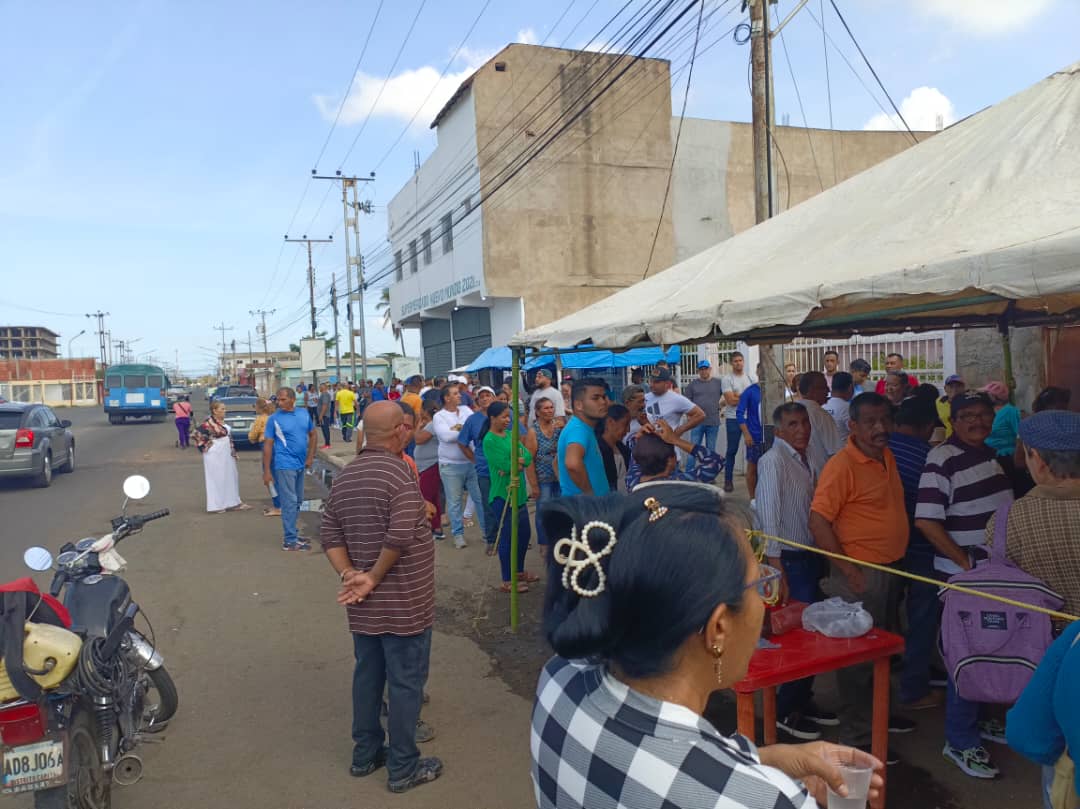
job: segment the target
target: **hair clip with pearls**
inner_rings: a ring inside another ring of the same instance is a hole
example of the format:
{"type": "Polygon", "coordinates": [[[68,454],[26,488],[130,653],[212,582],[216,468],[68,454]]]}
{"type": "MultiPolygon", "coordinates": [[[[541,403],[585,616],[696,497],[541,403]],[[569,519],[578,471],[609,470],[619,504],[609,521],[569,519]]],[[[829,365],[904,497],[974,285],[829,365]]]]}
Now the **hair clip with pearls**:
{"type": "Polygon", "coordinates": [[[655,497],[650,497],[645,499],[643,503],[644,507],[650,511],[649,522],[656,522],[668,513],[669,509],[661,504],[655,497]]]}
{"type": "Polygon", "coordinates": [[[564,587],[571,590],[583,598],[592,598],[601,594],[606,586],[606,575],[601,564],[601,559],[611,554],[617,541],[616,533],[614,527],[608,523],[600,521],[590,521],[583,526],[579,540],[576,525],[572,528],[570,537],[558,540],[554,545],[553,552],[555,561],[563,566],[562,582],[564,587]],[[608,536],[607,543],[598,551],[594,551],[589,543],[589,532],[597,529],[606,531],[608,536]],[[591,588],[584,587],[580,582],[581,573],[590,568],[595,569],[597,576],[597,584],[591,588]]]}

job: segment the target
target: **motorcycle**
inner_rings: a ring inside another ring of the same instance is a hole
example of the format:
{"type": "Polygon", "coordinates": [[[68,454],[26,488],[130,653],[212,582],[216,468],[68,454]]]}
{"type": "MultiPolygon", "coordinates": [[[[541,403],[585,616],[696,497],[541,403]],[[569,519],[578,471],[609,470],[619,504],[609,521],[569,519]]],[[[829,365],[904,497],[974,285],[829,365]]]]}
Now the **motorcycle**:
{"type": "MultiPolygon", "coordinates": [[[[131,476],[123,484],[125,499],[121,515],[112,519],[110,534],[63,545],[55,561],[55,572],[48,596],[40,593],[29,577],[4,587],[0,628],[0,795],[33,792],[36,809],[110,809],[112,784],[131,785],[142,779],[143,761],[134,751],[142,743],[164,741],[158,734],[178,710],[178,694],[155,643],[148,619],[149,639],[134,626],[140,608],[120,574],[126,564],[116,551],[117,544],[142,530],[146,523],[169,515],[167,509],[144,515],[126,514],[128,501],[145,499],[151,487],[143,476],[131,476]]],[[[26,550],[23,560],[31,570],[42,572],[54,567],[53,555],[45,548],[34,547],[26,550]]]]}

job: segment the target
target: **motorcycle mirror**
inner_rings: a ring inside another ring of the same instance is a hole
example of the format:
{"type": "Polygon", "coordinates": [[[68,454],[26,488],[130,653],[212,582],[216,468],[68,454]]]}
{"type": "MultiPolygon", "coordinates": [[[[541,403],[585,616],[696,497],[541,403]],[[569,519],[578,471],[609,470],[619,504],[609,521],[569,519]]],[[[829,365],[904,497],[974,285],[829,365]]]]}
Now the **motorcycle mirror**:
{"type": "Polygon", "coordinates": [[[146,497],[150,492],[150,483],[146,477],[139,475],[134,475],[125,479],[123,486],[123,492],[128,499],[135,500],[140,500],[146,497]]]}
{"type": "Polygon", "coordinates": [[[29,569],[40,572],[48,570],[52,567],[53,561],[52,554],[44,547],[35,546],[27,549],[24,553],[24,562],[29,569]]]}

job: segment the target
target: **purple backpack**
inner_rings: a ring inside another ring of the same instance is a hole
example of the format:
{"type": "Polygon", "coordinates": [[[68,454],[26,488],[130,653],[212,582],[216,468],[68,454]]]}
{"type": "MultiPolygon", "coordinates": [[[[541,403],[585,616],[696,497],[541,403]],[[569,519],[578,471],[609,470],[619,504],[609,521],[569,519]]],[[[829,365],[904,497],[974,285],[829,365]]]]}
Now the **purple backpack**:
{"type": "MultiPolygon", "coordinates": [[[[1018,699],[1053,640],[1051,618],[1043,613],[943,588],[939,594],[943,604],[941,639],[943,659],[959,695],[970,702],[1013,703],[1018,699]]],[[[990,559],[977,562],[974,568],[952,576],[948,582],[1048,609],[1060,610],[1064,600],[1038,579],[1025,572],[1008,560],[1006,552],[1007,520],[1011,504],[996,511],[994,537],[990,559]]]]}

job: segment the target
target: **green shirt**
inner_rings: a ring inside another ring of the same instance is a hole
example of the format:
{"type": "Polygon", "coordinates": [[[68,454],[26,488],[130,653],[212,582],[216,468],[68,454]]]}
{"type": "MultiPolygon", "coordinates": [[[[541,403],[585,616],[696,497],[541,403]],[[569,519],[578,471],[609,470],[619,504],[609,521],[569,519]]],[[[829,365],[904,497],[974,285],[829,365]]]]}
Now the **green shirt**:
{"type": "MultiPolygon", "coordinates": [[[[489,503],[496,498],[508,499],[508,485],[510,480],[511,462],[511,436],[509,432],[501,436],[489,431],[483,438],[483,450],[490,472],[490,488],[489,503]]],[[[517,505],[524,505],[528,499],[528,495],[524,467],[519,472],[517,505]]],[[[523,459],[526,467],[532,463],[532,454],[519,442],[518,447],[519,457],[523,459]]]]}

